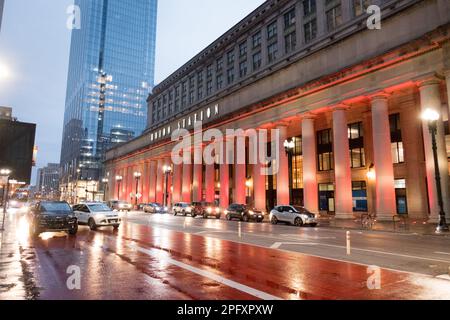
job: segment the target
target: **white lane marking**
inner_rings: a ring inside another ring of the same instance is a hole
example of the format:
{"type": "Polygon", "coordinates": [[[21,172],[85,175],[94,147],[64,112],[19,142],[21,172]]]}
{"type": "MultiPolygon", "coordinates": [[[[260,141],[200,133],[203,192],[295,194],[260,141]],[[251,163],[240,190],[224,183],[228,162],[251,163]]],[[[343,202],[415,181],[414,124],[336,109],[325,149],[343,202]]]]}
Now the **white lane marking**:
{"type": "Polygon", "coordinates": [[[280,234],[280,236],[287,237],[292,237],[290,238],[298,237],[303,239],[314,240],[322,240],[337,239],[337,237],[329,237],[311,236],[299,234],[280,234]]]}
{"type": "Polygon", "coordinates": [[[215,274],[192,266],[163,255],[155,253],[150,250],[146,249],[130,244],[129,247],[138,251],[161,261],[162,260],[167,263],[171,264],[194,273],[230,287],[264,300],[283,300],[280,298],[266,293],[242,284],[225,278],[221,276],[215,274]]]}
{"type": "Polygon", "coordinates": [[[437,276],[436,277],[436,278],[446,280],[450,280],[450,275],[446,274],[443,275],[437,276]]]}
{"type": "Polygon", "coordinates": [[[289,242],[275,242],[270,248],[274,249],[278,249],[283,245],[303,245],[314,246],[319,244],[317,243],[307,243],[289,242]]]}
{"type": "Polygon", "coordinates": [[[435,254],[446,255],[450,255],[450,253],[442,252],[435,252],[435,254]]]}

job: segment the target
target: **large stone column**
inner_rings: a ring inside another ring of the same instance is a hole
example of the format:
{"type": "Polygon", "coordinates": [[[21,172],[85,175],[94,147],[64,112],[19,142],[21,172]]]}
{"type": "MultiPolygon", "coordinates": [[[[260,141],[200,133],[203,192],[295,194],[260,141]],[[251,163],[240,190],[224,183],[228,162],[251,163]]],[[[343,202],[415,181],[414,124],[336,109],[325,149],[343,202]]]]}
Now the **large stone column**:
{"type": "MultiPolygon", "coordinates": [[[[450,120],[450,69],[444,72],[446,85],[447,92],[447,96],[448,102],[447,100],[448,112],[448,117],[450,120]]],[[[450,46],[450,44],[448,44],[449,48],[450,46]]],[[[449,59],[450,61],[450,57],[449,55],[449,59]]],[[[450,47],[449,49],[450,52],[450,47]]],[[[450,62],[448,62],[449,63],[450,65],[450,62]]]]}
{"type": "MultiPolygon", "coordinates": [[[[266,176],[264,173],[265,165],[261,163],[261,158],[260,160],[258,155],[257,163],[253,165],[253,185],[254,201],[254,205],[256,209],[265,211],[267,210],[266,205],[266,176]]],[[[259,153],[259,148],[261,147],[258,140],[258,148],[254,149],[259,153]]]]}
{"type": "Polygon", "coordinates": [[[385,220],[392,221],[392,217],[397,213],[396,205],[393,162],[391,151],[391,140],[389,119],[388,106],[388,95],[381,93],[371,97],[372,111],[373,142],[374,160],[376,179],[375,183],[376,197],[376,203],[375,208],[378,220],[385,220]]]}
{"type": "Polygon", "coordinates": [[[336,218],[341,219],[349,219],[353,218],[352,182],[352,177],[350,159],[349,148],[348,125],[346,115],[347,106],[342,105],[334,108],[333,113],[333,147],[335,166],[334,172],[335,174],[335,186],[336,218]]]}
{"type": "Polygon", "coordinates": [[[317,159],[316,142],[315,121],[315,117],[312,115],[307,115],[302,120],[302,139],[303,161],[303,173],[304,195],[304,204],[305,208],[314,213],[318,213],[318,194],[317,171],[317,159]]]}
{"type": "MultiPolygon", "coordinates": [[[[423,131],[425,155],[426,167],[428,186],[428,194],[430,210],[430,222],[435,223],[439,221],[439,208],[437,194],[434,160],[432,146],[432,139],[428,124],[425,120],[423,123],[423,131]]],[[[449,218],[450,214],[449,201],[449,182],[448,163],[445,140],[445,134],[442,117],[438,121],[437,138],[439,168],[441,179],[442,192],[444,204],[444,210],[449,218]]],[[[422,111],[423,111],[429,108],[437,111],[442,114],[442,104],[440,92],[440,80],[435,78],[420,82],[419,84],[421,107],[422,111]]]]}
{"type": "Polygon", "coordinates": [[[192,164],[188,163],[184,163],[183,165],[183,169],[182,194],[182,198],[183,202],[188,202],[188,203],[192,202],[192,164]]]}
{"type": "Polygon", "coordinates": [[[173,183],[172,181],[173,189],[173,196],[172,194],[173,203],[181,202],[182,200],[182,192],[181,194],[182,188],[181,189],[182,183],[182,164],[174,164],[173,167],[173,183]]]}
{"type": "Polygon", "coordinates": [[[156,184],[157,166],[157,162],[155,161],[150,161],[149,166],[149,202],[156,202],[156,184]]]}
{"type": "Polygon", "coordinates": [[[220,150],[221,148],[220,163],[220,207],[223,209],[227,209],[229,206],[229,192],[230,188],[229,175],[229,167],[230,163],[229,163],[228,159],[232,159],[235,158],[228,154],[229,152],[232,153],[232,150],[227,150],[227,138],[223,138],[225,139],[221,142],[220,150]]]}
{"type": "Polygon", "coordinates": [[[194,153],[193,176],[193,183],[192,187],[193,193],[193,201],[198,202],[202,201],[203,191],[203,184],[202,186],[203,178],[203,156],[202,151],[203,149],[201,145],[199,145],[194,147],[194,153]]]}
{"type": "Polygon", "coordinates": [[[236,148],[235,146],[236,154],[235,166],[234,185],[234,202],[240,204],[246,204],[246,179],[247,181],[246,173],[245,148],[246,142],[245,144],[246,139],[245,135],[237,135],[236,138],[236,148]],[[243,152],[243,156],[239,157],[239,152],[243,152]]]}
{"type": "Polygon", "coordinates": [[[290,204],[289,180],[289,176],[288,157],[285,151],[284,143],[287,139],[287,125],[280,125],[276,127],[280,134],[277,148],[278,148],[279,159],[278,159],[278,170],[276,178],[277,178],[277,205],[286,205],[290,204]]]}
{"type": "Polygon", "coordinates": [[[143,167],[143,174],[141,178],[142,184],[142,192],[141,190],[142,196],[142,203],[148,203],[149,201],[149,164],[148,162],[144,162],[143,167]]]}
{"type": "Polygon", "coordinates": [[[214,163],[212,164],[206,164],[205,175],[205,182],[206,202],[211,202],[212,204],[215,200],[215,165],[214,163]]]}
{"type": "Polygon", "coordinates": [[[160,204],[163,204],[164,197],[163,193],[164,193],[163,187],[164,189],[164,175],[163,168],[165,164],[165,160],[163,159],[158,159],[157,163],[156,182],[156,202],[160,204]]]}

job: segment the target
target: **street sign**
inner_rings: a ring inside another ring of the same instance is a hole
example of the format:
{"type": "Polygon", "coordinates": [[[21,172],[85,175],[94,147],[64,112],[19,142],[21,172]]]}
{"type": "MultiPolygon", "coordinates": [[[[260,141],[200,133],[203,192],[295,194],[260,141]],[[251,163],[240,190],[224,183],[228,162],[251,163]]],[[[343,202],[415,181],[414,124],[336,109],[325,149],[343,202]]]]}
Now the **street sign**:
{"type": "Polygon", "coordinates": [[[142,198],[142,194],[139,193],[136,195],[137,199],[141,199],[142,198]]]}

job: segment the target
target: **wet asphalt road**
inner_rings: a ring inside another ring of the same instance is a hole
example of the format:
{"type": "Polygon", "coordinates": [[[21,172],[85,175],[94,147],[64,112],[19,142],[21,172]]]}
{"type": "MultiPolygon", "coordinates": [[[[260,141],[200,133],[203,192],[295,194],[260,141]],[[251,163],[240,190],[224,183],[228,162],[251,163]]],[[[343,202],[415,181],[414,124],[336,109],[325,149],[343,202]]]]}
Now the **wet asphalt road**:
{"type": "Polygon", "coordinates": [[[18,214],[8,216],[7,231],[1,234],[0,253],[0,299],[92,299],[99,300],[122,299],[200,300],[307,299],[450,299],[450,281],[435,277],[446,273],[450,265],[450,239],[443,237],[408,235],[376,232],[352,233],[352,254],[348,257],[345,246],[345,231],[322,228],[297,228],[283,225],[257,224],[175,217],[168,215],[145,215],[141,213],[124,214],[124,222],[117,232],[109,228],[94,232],[83,226],[75,238],[62,233],[44,233],[37,239],[29,239],[26,219],[18,214]],[[381,267],[380,289],[368,287],[368,264],[381,267]]]}

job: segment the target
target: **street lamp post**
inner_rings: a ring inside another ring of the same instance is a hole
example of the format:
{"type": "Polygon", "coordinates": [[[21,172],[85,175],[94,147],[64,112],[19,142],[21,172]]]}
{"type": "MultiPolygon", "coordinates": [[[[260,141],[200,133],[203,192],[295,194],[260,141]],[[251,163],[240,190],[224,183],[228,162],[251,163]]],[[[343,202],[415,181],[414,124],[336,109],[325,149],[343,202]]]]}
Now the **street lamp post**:
{"type": "Polygon", "coordinates": [[[104,192],[103,201],[106,201],[106,195],[108,191],[108,187],[109,179],[105,178],[103,178],[102,181],[104,185],[103,190],[104,192]]]}
{"type": "Polygon", "coordinates": [[[7,210],[7,206],[9,191],[9,179],[11,174],[11,170],[7,169],[0,169],[0,176],[2,176],[6,177],[6,191],[4,191],[3,198],[3,209],[2,226],[0,230],[3,231],[6,229],[4,227],[5,223],[5,219],[7,210]]]}
{"type": "Polygon", "coordinates": [[[438,121],[440,117],[439,113],[435,110],[431,109],[426,109],[422,115],[422,119],[428,122],[428,124],[432,140],[432,145],[434,164],[435,172],[436,188],[438,200],[438,204],[440,209],[439,216],[439,223],[436,230],[436,233],[440,233],[449,232],[449,228],[446,222],[446,215],[444,209],[443,198],[439,165],[438,153],[437,146],[437,140],[436,138],[438,126],[438,121]]]}
{"type": "Polygon", "coordinates": [[[164,201],[163,206],[166,207],[168,206],[168,181],[169,177],[172,172],[172,167],[170,166],[165,166],[164,165],[163,170],[165,177],[164,197],[164,201]]]}
{"type": "Polygon", "coordinates": [[[292,171],[292,162],[295,146],[295,142],[291,139],[289,139],[284,142],[284,145],[285,151],[288,157],[288,162],[289,182],[289,194],[290,202],[293,202],[293,190],[292,171]]]}
{"type": "Polygon", "coordinates": [[[134,173],[135,181],[135,206],[137,210],[138,203],[138,199],[139,183],[140,179],[142,175],[140,172],[136,172],[134,173]]]}
{"type": "Polygon", "coordinates": [[[123,179],[123,177],[119,175],[117,177],[116,175],[117,187],[117,193],[118,199],[116,200],[120,200],[120,185],[123,179]]]}

